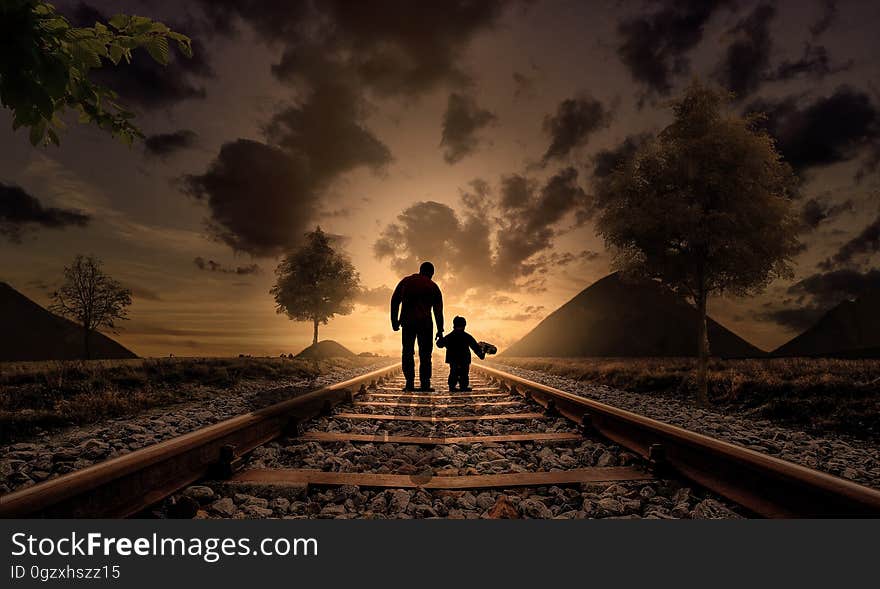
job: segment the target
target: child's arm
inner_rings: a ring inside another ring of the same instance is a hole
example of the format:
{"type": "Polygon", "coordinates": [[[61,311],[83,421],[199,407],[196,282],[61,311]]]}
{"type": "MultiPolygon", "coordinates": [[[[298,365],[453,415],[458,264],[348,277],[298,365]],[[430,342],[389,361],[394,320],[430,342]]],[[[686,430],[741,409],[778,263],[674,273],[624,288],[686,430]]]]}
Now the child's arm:
{"type": "Polygon", "coordinates": [[[469,346],[481,360],[485,360],[485,354],[482,348],[473,336],[469,336],[469,346]]]}

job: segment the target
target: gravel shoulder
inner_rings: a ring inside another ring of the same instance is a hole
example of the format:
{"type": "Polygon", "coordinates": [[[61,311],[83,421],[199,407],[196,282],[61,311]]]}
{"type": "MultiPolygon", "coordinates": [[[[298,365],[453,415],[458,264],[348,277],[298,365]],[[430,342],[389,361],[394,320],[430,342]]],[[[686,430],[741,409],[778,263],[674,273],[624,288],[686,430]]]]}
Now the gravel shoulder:
{"type": "Polygon", "coordinates": [[[761,419],[696,408],[684,402],[666,397],[655,398],[645,394],[628,392],[603,385],[590,384],[550,374],[492,362],[488,364],[500,370],[649,417],[674,425],[854,481],[875,488],[880,488],[880,448],[876,443],[831,433],[820,435],[809,433],[761,419]]]}
{"type": "Polygon", "coordinates": [[[201,387],[193,393],[194,401],[151,409],[131,417],[109,419],[98,423],[39,434],[25,441],[0,446],[0,495],[68,473],[195,430],[238,415],[296,396],[323,386],[351,378],[387,365],[394,360],[384,359],[370,366],[330,369],[313,379],[297,378],[244,380],[230,387],[221,388],[201,387]]]}

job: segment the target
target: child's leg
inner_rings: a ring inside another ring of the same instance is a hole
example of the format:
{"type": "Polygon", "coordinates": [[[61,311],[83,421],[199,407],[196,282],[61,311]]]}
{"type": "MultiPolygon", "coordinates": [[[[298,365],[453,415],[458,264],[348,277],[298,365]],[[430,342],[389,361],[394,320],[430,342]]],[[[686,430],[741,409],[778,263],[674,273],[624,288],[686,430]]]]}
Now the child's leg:
{"type": "Polygon", "coordinates": [[[461,389],[464,390],[469,389],[469,373],[470,363],[466,364],[462,364],[459,369],[459,377],[461,389]]]}
{"type": "Polygon", "coordinates": [[[458,380],[458,376],[455,364],[449,364],[449,368],[450,370],[448,378],[448,386],[450,390],[454,390],[456,386],[456,381],[458,380]]]}

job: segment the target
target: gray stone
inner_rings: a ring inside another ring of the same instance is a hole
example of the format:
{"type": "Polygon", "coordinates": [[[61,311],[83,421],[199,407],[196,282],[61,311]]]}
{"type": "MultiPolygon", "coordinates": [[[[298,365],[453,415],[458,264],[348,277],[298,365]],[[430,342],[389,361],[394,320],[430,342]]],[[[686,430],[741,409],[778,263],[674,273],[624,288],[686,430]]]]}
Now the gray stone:
{"type": "Polygon", "coordinates": [[[618,499],[611,497],[602,497],[597,504],[597,512],[600,517],[606,517],[620,515],[623,511],[623,506],[618,499]]]}
{"type": "Polygon", "coordinates": [[[187,496],[195,500],[201,504],[205,504],[212,501],[215,495],[213,489],[207,486],[200,486],[190,486],[183,491],[183,495],[187,496]]]}
{"type": "Polygon", "coordinates": [[[235,513],[236,509],[235,504],[231,498],[225,497],[213,502],[210,506],[210,510],[226,517],[230,517],[235,513]]]}
{"type": "Polygon", "coordinates": [[[405,511],[410,501],[411,496],[410,492],[400,489],[389,491],[390,498],[389,503],[389,511],[397,513],[405,511]]]}
{"type": "Polygon", "coordinates": [[[528,498],[521,501],[518,506],[523,515],[530,518],[537,519],[549,519],[553,517],[551,510],[542,502],[531,498],[528,498]]]}

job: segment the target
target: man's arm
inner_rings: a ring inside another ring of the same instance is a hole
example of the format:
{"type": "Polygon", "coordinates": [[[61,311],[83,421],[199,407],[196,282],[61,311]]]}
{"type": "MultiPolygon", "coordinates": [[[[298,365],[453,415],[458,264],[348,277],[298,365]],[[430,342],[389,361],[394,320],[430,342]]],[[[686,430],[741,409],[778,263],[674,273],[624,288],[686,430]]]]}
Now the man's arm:
{"type": "Polygon", "coordinates": [[[485,353],[474,337],[469,335],[469,346],[481,360],[485,359],[485,353]]]}
{"type": "Polygon", "coordinates": [[[444,330],[443,307],[442,294],[438,286],[435,285],[435,290],[433,308],[434,315],[437,328],[438,336],[442,335],[444,330]]]}
{"type": "Polygon", "coordinates": [[[403,281],[399,282],[392,295],[390,305],[391,324],[394,331],[398,331],[399,327],[399,309],[402,301],[403,281]]]}

